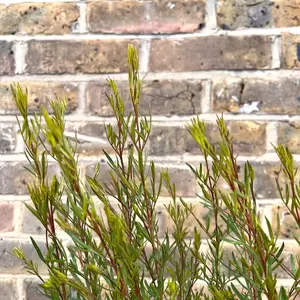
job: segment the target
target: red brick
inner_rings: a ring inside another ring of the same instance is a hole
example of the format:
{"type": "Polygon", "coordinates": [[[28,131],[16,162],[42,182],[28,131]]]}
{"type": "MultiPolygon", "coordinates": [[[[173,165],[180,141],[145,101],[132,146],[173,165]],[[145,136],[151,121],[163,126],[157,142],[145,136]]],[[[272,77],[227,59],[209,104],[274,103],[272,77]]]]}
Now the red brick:
{"type": "Polygon", "coordinates": [[[176,0],[171,2],[164,0],[142,2],[132,1],[95,1],[88,4],[88,19],[89,29],[91,32],[110,33],[136,33],[140,34],[153,33],[165,33],[192,32],[196,31],[204,25],[205,19],[205,0],[180,1],[176,0]]]}

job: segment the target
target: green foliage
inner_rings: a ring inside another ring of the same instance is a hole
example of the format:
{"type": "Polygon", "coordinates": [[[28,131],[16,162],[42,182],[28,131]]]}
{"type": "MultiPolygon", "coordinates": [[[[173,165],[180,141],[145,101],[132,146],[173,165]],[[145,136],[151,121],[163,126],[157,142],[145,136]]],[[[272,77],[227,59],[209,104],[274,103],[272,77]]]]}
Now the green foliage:
{"type": "MultiPolygon", "coordinates": [[[[42,251],[32,237],[32,244],[48,272],[48,276],[42,276],[39,272],[37,263],[27,259],[21,249],[15,249],[14,255],[23,260],[29,273],[36,275],[41,281],[40,290],[51,299],[237,299],[284,299],[295,299],[300,293],[299,283],[300,277],[299,256],[292,256],[289,266],[285,265],[283,258],[284,244],[279,242],[279,226],[275,232],[266,218],[267,231],[263,229],[257,209],[254,187],[255,173],[249,162],[245,163],[243,176],[239,175],[236,156],[233,152],[233,143],[223,118],[218,118],[217,122],[221,139],[216,149],[207,138],[205,123],[197,117],[187,126],[187,130],[195,140],[204,159],[204,163],[197,166],[188,165],[197,180],[201,191],[197,200],[210,211],[204,223],[195,213],[193,206],[176,194],[176,187],[171,181],[168,170],[158,171],[153,161],[147,160],[145,148],[152,129],[151,110],[148,117],[141,117],[139,111],[140,96],[142,83],[139,77],[137,49],[129,45],[128,54],[128,79],[132,111],[125,114],[124,102],[114,80],[107,80],[113,93],[107,97],[114,113],[116,125],[105,124],[106,137],[113,150],[113,155],[103,151],[110,169],[109,183],[97,179],[101,171],[100,163],[96,166],[94,176],[82,176],[79,168],[75,145],[64,135],[66,102],[57,100],[51,102],[51,115],[43,106],[39,115],[28,116],[27,91],[22,90],[19,85],[12,87],[13,96],[22,118],[19,122],[20,130],[26,146],[25,154],[30,164],[29,170],[34,180],[27,186],[33,204],[28,208],[45,229],[45,239],[46,251],[42,251]],[[156,209],[163,185],[168,190],[171,202],[165,207],[174,225],[171,235],[166,232],[164,238],[160,239],[156,209]],[[277,286],[277,271],[286,273],[294,282],[290,289],[277,286]],[[59,166],[60,176],[48,176],[49,158],[59,166]],[[194,218],[195,226],[192,237],[188,239],[187,218],[194,218]],[[220,190],[218,183],[225,180],[228,190],[220,190]],[[207,288],[196,288],[204,284],[207,288]],[[112,205],[113,200],[119,209],[112,205]]],[[[297,170],[292,156],[288,149],[280,145],[275,148],[283,167],[284,174],[288,180],[283,193],[278,182],[281,198],[300,228],[300,187],[296,180],[297,170]]],[[[299,237],[295,237],[299,244],[299,237]]]]}

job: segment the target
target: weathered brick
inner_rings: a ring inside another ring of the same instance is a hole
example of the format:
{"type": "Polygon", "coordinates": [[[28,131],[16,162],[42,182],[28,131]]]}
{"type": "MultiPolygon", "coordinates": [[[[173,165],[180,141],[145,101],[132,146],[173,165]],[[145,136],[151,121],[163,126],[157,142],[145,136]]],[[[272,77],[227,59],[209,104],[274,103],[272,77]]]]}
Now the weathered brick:
{"type": "MultiPolygon", "coordinates": [[[[176,186],[176,191],[178,196],[184,196],[188,197],[195,196],[197,191],[197,186],[195,178],[192,172],[185,166],[177,166],[173,164],[172,166],[160,167],[162,166],[156,166],[156,171],[157,187],[159,180],[159,172],[164,171],[168,168],[171,182],[174,182],[176,186]]],[[[110,169],[108,165],[104,159],[98,162],[100,163],[100,172],[97,179],[107,185],[110,189],[114,190],[111,181],[111,177],[109,173],[111,169],[110,169]]],[[[86,164],[86,175],[90,176],[94,176],[95,172],[94,173],[96,163],[92,163],[90,164],[86,164]]],[[[161,196],[169,196],[169,192],[163,183],[161,191],[161,196]]],[[[148,176],[148,186],[150,186],[150,179],[148,176]]]]}
{"type": "MultiPolygon", "coordinates": [[[[251,162],[254,168],[255,174],[254,190],[258,199],[270,199],[279,198],[279,194],[276,183],[276,178],[278,178],[281,189],[284,195],[285,185],[287,180],[282,170],[282,167],[278,160],[278,162],[251,162]]],[[[300,174],[298,173],[296,177],[296,182],[300,181],[300,174]]],[[[241,167],[240,172],[241,176],[243,176],[243,167],[241,167]]]]}
{"type": "Polygon", "coordinates": [[[25,3],[23,4],[13,4],[8,6],[2,5],[0,7],[0,34],[4,35],[9,34],[62,34],[71,33],[73,24],[77,21],[79,14],[79,7],[72,3],[25,3]]]}
{"type": "MultiPolygon", "coordinates": [[[[30,114],[40,110],[41,105],[44,105],[47,109],[47,110],[51,111],[49,103],[49,100],[62,99],[67,99],[68,105],[66,112],[69,113],[73,111],[77,108],[78,102],[78,88],[77,84],[66,83],[42,82],[19,82],[24,91],[26,87],[28,91],[28,111],[30,114]]],[[[18,111],[14,102],[10,89],[10,83],[0,83],[0,110],[5,114],[11,114],[15,115],[18,111]]]]}
{"type": "Polygon", "coordinates": [[[0,202],[0,232],[9,232],[13,231],[15,226],[14,221],[14,205],[10,203],[4,202],[0,202]]]}
{"type": "Polygon", "coordinates": [[[14,125],[10,124],[6,124],[2,123],[1,125],[0,123],[0,153],[5,153],[13,151],[15,149],[16,139],[16,129],[14,125]]]}
{"type": "MultiPolygon", "coordinates": [[[[149,155],[169,155],[196,154],[200,155],[201,153],[196,143],[190,135],[184,125],[175,127],[167,126],[160,126],[154,122],[150,138],[149,155]]],[[[227,123],[228,128],[234,140],[234,152],[243,155],[258,155],[263,154],[266,150],[266,124],[259,122],[236,122],[232,121],[227,123]]],[[[211,143],[216,147],[220,139],[219,131],[215,123],[206,123],[207,131],[206,129],[207,135],[211,143]]]]}
{"type": "Polygon", "coordinates": [[[188,153],[191,154],[200,154],[199,149],[196,143],[188,132],[184,125],[175,127],[166,126],[160,126],[160,124],[153,124],[152,131],[149,140],[149,155],[180,155],[188,153]]]}
{"type": "Polygon", "coordinates": [[[15,61],[14,57],[13,44],[9,42],[4,41],[0,41],[0,75],[13,75],[15,70],[15,61]]]}
{"type": "Polygon", "coordinates": [[[299,26],[300,24],[300,20],[299,16],[300,12],[300,1],[298,0],[274,0],[273,11],[273,21],[274,27],[290,27],[299,26]]]}
{"type": "MultiPolygon", "coordinates": [[[[21,225],[21,229],[20,227],[21,232],[25,233],[36,234],[44,234],[45,231],[39,220],[33,215],[25,205],[25,203],[23,203],[22,202],[21,213],[21,220],[20,218],[21,225]]],[[[32,206],[32,203],[29,201],[27,201],[26,204],[32,206]]]]}
{"type": "MultiPolygon", "coordinates": [[[[91,122],[89,123],[81,124],[67,123],[66,131],[72,133],[77,132],[77,141],[76,148],[77,152],[86,155],[103,155],[103,149],[108,153],[112,153],[113,150],[108,141],[105,132],[104,123],[99,123],[91,122]]],[[[75,138],[74,140],[74,147],[75,145],[75,138]]]]}
{"type": "MultiPolygon", "coordinates": [[[[283,262],[286,267],[290,270],[291,269],[290,260],[291,255],[299,255],[300,251],[299,252],[300,248],[296,245],[293,246],[285,243],[285,247],[282,253],[281,257],[283,258],[283,262]]],[[[224,265],[223,267],[223,271],[226,272],[226,270],[225,266],[228,266],[229,260],[230,259],[232,259],[232,254],[233,252],[238,259],[240,255],[237,251],[233,246],[233,245],[226,244],[224,248],[224,256],[223,261],[224,265]]],[[[284,278],[290,278],[290,276],[280,267],[273,271],[278,277],[279,278],[283,279],[284,278]]],[[[278,244],[279,248],[281,245],[279,242],[278,244]]],[[[295,257],[295,261],[297,261],[296,259],[295,257]]]]}
{"type": "Polygon", "coordinates": [[[288,238],[292,239],[296,236],[299,237],[300,235],[300,229],[295,219],[290,212],[285,206],[281,205],[274,205],[272,209],[272,225],[274,232],[276,232],[278,224],[277,223],[277,215],[279,216],[280,228],[279,234],[279,238],[288,238]]]}
{"type": "MultiPolygon", "coordinates": [[[[201,100],[204,96],[203,89],[204,81],[188,80],[145,80],[142,85],[142,89],[139,109],[142,115],[149,115],[149,104],[151,107],[152,115],[188,115],[201,113],[201,100]]],[[[112,93],[110,87],[104,82],[93,82],[89,84],[87,94],[87,101],[90,113],[102,116],[112,116],[113,112],[111,108],[108,100],[105,94],[111,95],[112,93]]],[[[126,112],[132,111],[132,105],[129,97],[128,86],[127,82],[122,81],[117,83],[124,101],[125,109],[126,112]]]]}
{"type": "Polygon", "coordinates": [[[81,73],[115,73],[127,71],[127,47],[129,43],[133,43],[136,47],[138,45],[137,41],[127,40],[104,40],[98,41],[92,40],[94,41],[30,41],[28,45],[28,52],[26,56],[27,72],[30,74],[59,74],[68,73],[72,74],[81,73]]]}
{"type": "Polygon", "coordinates": [[[300,152],[300,139],[299,135],[300,131],[300,123],[298,122],[282,122],[278,123],[278,143],[280,143],[288,147],[291,152],[295,154],[299,154],[300,152]]]}
{"type": "Polygon", "coordinates": [[[26,298],[23,300],[44,300],[49,299],[43,295],[40,291],[39,284],[41,284],[41,282],[34,280],[26,279],[24,282],[26,298]]]}
{"type": "Polygon", "coordinates": [[[14,279],[1,279],[0,282],[0,300],[16,300],[17,298],[17,287],[16,280],[14,279]]]}
{"type": "MultiPolygon", "coordinates": [[[[23,261],[12,255],[14,247],[20,248],[24,253],[26,258],[31,259],[37,264],[41,273],[45,275],[46,268],[39,258],[34,248],[29,240],[25,241],[21,241],[17,239],[0,238],[0,273],[5,274],[15,274],[26,273],[27,271],[25,270],[23,261]]],[[[45,252],[45,243],[37,241],[36,242],[40,248],[43,254],[45,252]]]]}
{"type": "Polygon", "coordinates": [[[273,78],[271,77],[266,79],[254,78],[247,78],[243,79],[239,78],[235,78],[217,79],[213,81],[211,96],[211,112],[251,113],[256,114],[300,114],[300,107],[299,80],[296,78],[273,78]]]}
{"type": "MultiPolygon", "coordinates": [[[[213,212],[206,208],[200,202],[191,203],[194,207],[193,211],[194,215],[189,215],[185,222],[185,226],[186,228],[187,234],[186,238],[193,238],[194,234],[194,228],[196,228],[201,235],[202,239],[208,238],[208,236],[201,228],[201,227],[197,221],[196,223],[195,216],[205,228],[206,220],[207,217],[210,221],[209,233],[212,233],[215,229],[215,224],[213,212]]],[[[162,239],[167,231],[170,236],[174,233],[174,223],[169,214],[165,206],[163,205],[158,205],[156,209],[157,214],[159,222],[158,224],[159,228],[159,237],[162,239]]],[[[224,229],[225,227],[224,221],[219,216],[218,220],[220,227],[224,229]]],[[[188,205],[190,203],[187,201],[188,205]]]]}
{"type": "MultiPolygon", "coordinates": [[[[169,166],[163,167],[156,166],[157,174],[157,182],[159,179],[159,175],[158,177],[159,172],[163,169],[164,171],[168,168],[171,183],[174,183],[176,187],[176,193],[178,197],[195,197],[195,196],[197,192],[197,186],[196,179],[194,175],[191,170],[184,165],[178,165],[174,164],[169,166]]],[[[161,196],[170,196],[170,195],[164,183],[163,184],[160,197],[161,196]]]]}
{"type": "Polygon", "coordinates": [[[259,1],[251,0],[218,0],[217,5],[217,18],[218,24],[222,29],[229,30],[236,29],[240,27],[269,27],[272,22],[272,2],[268,0],[259,1]]]}
{"type": "Polygon", "coordinates": [[[205,0],[195,1],[196,0],[188,1],[177,0],[170,2],[165,0],[161,1],[147,1],[147,3],[134,1],[99,1],[88,3],[88,19],[89,29],[91,32],[110,33],[136,33],[140,34],[153,33],[166,33],[193,32],[198,30],[204,25],[205,19],[205,0]]]}
{"type": "Polygon", "coordinates": [[[286,69],[299,69],[300,65],[300,35],[296,35],[288,33],[283,33],[282,38],[282,67],[286,69]]]}
{"type": "Polygon", "coordinates": [[[173,72],[180,71],[215,70],[229,69],[233,70],[250,69],[267,69],[271,68],[272,57],[271,52],[271,44],[270,37],[266,36],[207,36],[195,37],[181,39],[156,39],[152,41],[150,57],[150,71],[154,72],[165,71],[173,72]]]}
{"type": "MultiPolygon", "coordinates": [[[[32,177],[28,171],[22,166],[26,165],[28,168],[28,164],[24,163],[16,163],[10,162],[6,163],[2,162],[0,165],[1,172],[0,173],[0,190],[2,195],[11,194],[28,194],[27,188],[27,184],[32,181],[32,177]]],[[[56,165],[50,164],[48,168],[49,174],[48,172],[50,178],[55,174],[59,177],[59,171],[56,165]]]]}

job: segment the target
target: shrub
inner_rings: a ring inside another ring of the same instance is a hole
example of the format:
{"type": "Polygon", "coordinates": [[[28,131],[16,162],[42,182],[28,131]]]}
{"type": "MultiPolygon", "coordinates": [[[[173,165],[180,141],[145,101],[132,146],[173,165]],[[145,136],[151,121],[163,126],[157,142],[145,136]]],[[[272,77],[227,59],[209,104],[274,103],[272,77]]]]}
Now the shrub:
{"type": "MultiPolygon", "coordinates": [[[[51,101],[51,114],[42,106],[40,114],[29,117],[27,109],[27,93],[17,85],[11,89],[22,119],[19,124],[26,148],[25,154],[30,164],[28,171],[33,177],[33,182],[27,186],[33,205],[27,207],[45,229],[45,239],[46,251],[42,251],[32,237],[32,244],[42,262],[47,268],[48,276],[43,277],[40,273],[36,262],[27,259],[21,249],[14,249],[14,255],[23,260],[29,273],[34,274],[41,280],[40,290],[51,299],[256,299],[295,299],[300,293],[299,283],[300,277],[299,256],[291,256],[289,266],[283,260],[284,243],[278,243],[279,228],[274,232],[268,219],[265,220],[268,228],[267,233],[263,230],[261,220],[258,214],[254,187],[255,173],[250,163],[245,163],[243,176],[239,175],[236,156],[233,152],[233,141],[222,117],[217,119],[220,137],[219,147],[214,147],[207,137],[205,123],[198,118],[193,118],[187,129],[198,145],[205,162],[196,166],[189,165],[201,189],[198,200],[210,212],[204,222],[198,218],[192,205],[177,195],[175,186],[170,179],[168,170],[158,170],[154,162],[147,159],[145,149],[152,127],[151,110],[148,117],[142,117],[139,112],[139,106],[142,82],[139,78],[137,50],[132,46],[128,47],[128,80],[132,110],[128,115],[124,111],[124,102],[114,80],[108,79],[112,92],[107,98],[112,108],[117,125],[105,124],[106,137],[113,150],[113,155],[103,151],[110,170],[110,177],[108,181],[97,180],[101,168],[99,164],[95,167],[95,176],[82,178],[78,164],[75,144],[64,134],[66,101],[51,101]],[[172,234],[165,232],[164,238],[158,239],[159,228],[156,207],[163,188],[167,190],[172,200],[165,208],[173,222],[172,234]],[[279,270],[286,273],[294,282],[290,288],[277,287],[277,274],[279,270]],[[49,177],[48,168],[50,158],[56,162],[60,169],[60,176],[49,177]],[[191,239],[186,224],[187,218],[194,218],[195,227],[191,239]],[[228,184],[228,190],[222,190],[217,186],[220,179],[228,184]],[[227,245],[232,245],[232,251],[226,256],[224,250],[227,245]],[[112,200],[118,203],[118,209],[112,205],[112,200]]],[[[300,187],[295,178],[297,170],[292,155],[286,147],[280,145],[275,148],[282,164],[283,171],[288,180],[283,192],[278,183],[278,188],[282,200],[300,228],[300,187]]],[[[295,236],[295,240],[300,244],[299,237],[295,236]]]]}

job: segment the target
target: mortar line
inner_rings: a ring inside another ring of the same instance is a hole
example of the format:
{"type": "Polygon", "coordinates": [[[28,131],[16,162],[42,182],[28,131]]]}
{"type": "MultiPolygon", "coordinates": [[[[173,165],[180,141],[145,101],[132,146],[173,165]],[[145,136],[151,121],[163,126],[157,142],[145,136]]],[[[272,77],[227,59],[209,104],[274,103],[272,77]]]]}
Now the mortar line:
{"type": "Polygon", "coordinates": [[[210,112],[211,106],[211,95],[212,81],[210,80],[208,80],[204,82],[204,89],[202,93],[201,94],[201,100],[200,98],[201,104],[201,110],[202,114],[205,114],[210,112]]]}
{"type": "Polygon", "coordinates": [[[79,33],[86,33],[88,32],[87,19],[87,3],[82,2],[78,2],[77,5],[79,8],[80,15],[79,20],[79,33]]]}
{"type": "Polygon", "coordinates": [[[217,25],[216,8],[216,0],[210,0],[206,1],[206,9],[205,22],[205,26],[203,32],[209,31],[208,32],[214,31],[217,29],[217,25]]]}
{"type": "Polygon", "coordinates": [[[141,77],[143,77],[143,73],[146,75],[148,73],[149,67],[150,56],[151,44],[151,40],[143,40],[140,49],[139,57],[140,61],[140,67],[141,77]]]}
{"type": "Polygon", "coordinates": [[[250,30],[248,29],[237,31],[214,30],[210,30],[198,32],[190,33],[161,34],[158,35],[154,34],[115,34],[81,33],[77,34],[55,35],[0,35],[0,40],[5,41],[29,41],[33,40],[38,41],[72,41],[103,40],[129,40],[162,39],[173,40],[182,39],[207,37],[230,36],[242,37],[247,36],[280,36],[283,32],[287,32],[296,34],[300,34],[300,28],[298,29],[288,28],[285,30],[281,28],[280,29],[269,28],[271,29],[261,29],[257,30],[253,29],[250,30]]]}
{"type": "Polygon", "coordinates": [[[271,122],[267,124],[266,131],[266,151],[270,153],[275,153],[273,145],[276,146],[278,142],[277,125],[277,123],[275,122],[271,122]]]}
{"type": "Polygon", "coordinates": [[[272,61],[272,68],[275,69],[280,69],[281,65],[281,37],[277,36],[271,38],[271,43],[272,61]]]}
{"type": "Polygon", "coordinates": [[[13,50],[14,50],[15,64],[15,74],[24,74],[26,69],[26,56],[28,49],[28,44],[21,41],[17,41],[19,42],[14,43],[13,50]]]}
{"type": "MultiPolygon", "coordinates": [[[[144,80],[156,80],[171,79],[175,81],[185,80],[187,81],[194,80],[222,79],[230,77],[235,78],[243,78],[247,79],[260,78],[264,79],[267,77],[271,77],[275,79],[286,78],[300,78],[300,70],[280,70],[276,69],[274,70],[258,70],[238,71],[218,70],[187,72],[164,72],[154,73],[148,72],[144,80]]],[[[5,83],[10,83],[13,81],[25,81],[60,82],[66,82],[97,81],[101,81],[105,82],[107,78],[110,78],[121,81],[128,81],[128,73],[107,73],[103,74],[81,74],[41,75],[29,75],[27,74],[11,76],[0,76],[0,82],[5,83]]]]}

